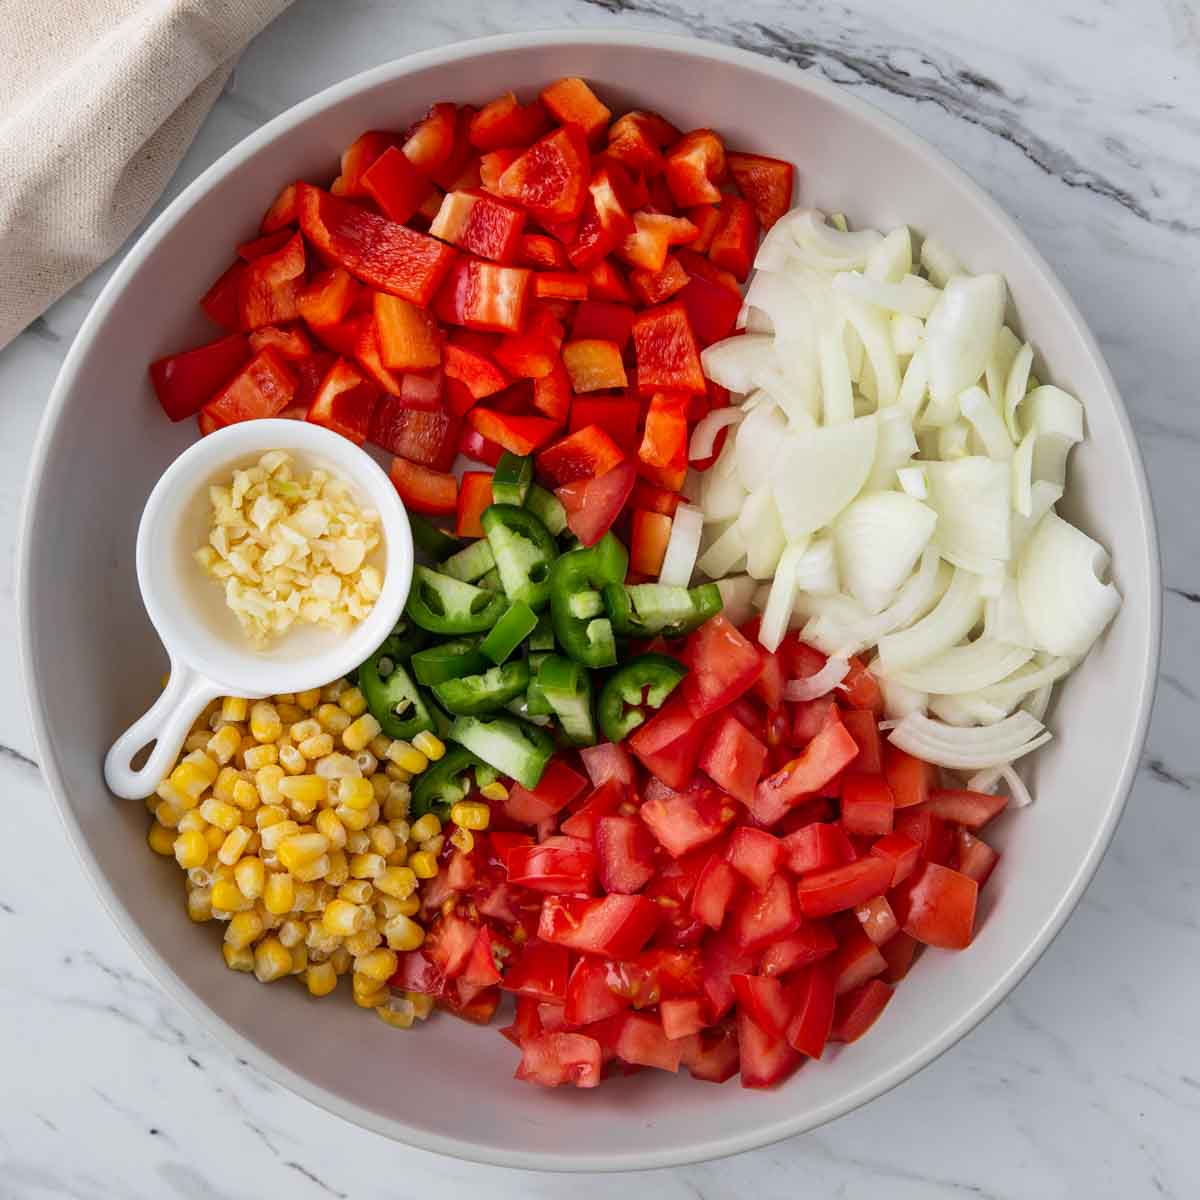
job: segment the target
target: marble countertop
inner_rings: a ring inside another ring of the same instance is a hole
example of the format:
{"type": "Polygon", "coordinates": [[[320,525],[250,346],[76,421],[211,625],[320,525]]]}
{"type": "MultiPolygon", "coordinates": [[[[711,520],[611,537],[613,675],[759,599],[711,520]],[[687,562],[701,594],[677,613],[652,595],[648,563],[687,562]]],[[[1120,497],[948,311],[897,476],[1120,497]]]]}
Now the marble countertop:
{"type": "Polygon", "coordinates": [[[863,1200],[972,1196],[981,1198],[1195,1196],[1199,1190],[1200,1044],[1194,1021],[1200,987],[1200,824],[1193,809],[1200,786],[1200,540],[1194,536],[1200,433],[1194,362],[1200,283],[1200,6],[1193,0],[847,0],[742,0],[735,6],[704,0],[335,0],[301,0],[250,48],[171,186],[171,196],[237,140],[293,103],[350,74],[408,52],[480,34],[565,26],[638,27],[697,34],[782,58],[848,87],[919,132],[967,169],[1023,226],[1065,281],[1101,341],[1132,414],[1156,496],[1167,586],[1164,668],[1154,724],[1128,812],[1097,878],[1054,947],[1001,1007],[962,1043],[905,1086],[815,1133],[730,1160],[636,1178],[539,1176],[455,1162],[391,1143],[331,1117],[255,1074],[163,994],[117,932],[80,873],[38,771],[17,668],[13,556],[29,446],[60,362],[111,267],[81,284],[0,355],[0,679],[0,846],[0,1155],[0,1200],[295,1197],[489,1196],[590,1199],[633,1186],[668,1200],[807,1195],[863,1200]]]}

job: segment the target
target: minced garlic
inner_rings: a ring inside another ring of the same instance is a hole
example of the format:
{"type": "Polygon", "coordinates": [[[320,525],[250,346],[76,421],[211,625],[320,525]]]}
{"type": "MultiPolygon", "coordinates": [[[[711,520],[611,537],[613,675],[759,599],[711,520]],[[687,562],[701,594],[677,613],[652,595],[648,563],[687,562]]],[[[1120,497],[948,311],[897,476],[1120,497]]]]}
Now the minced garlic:
{"type": "Polygon", "coordinates": [[[194,553],[203,570],[224,585],[226,601],[252,642],[259,645],[288,630],[297,621],[326,626],[345,632],[368,615],[382,589],[381,572],[366,560],[381,541],[379,513],[356,505],[349,484],[318,468],[306,476],[295,473],[291,454],[277,449],[264,454],[256,466],[234,472],[230,486],[210,485],[211,516],[208,542],[194,553]]]}

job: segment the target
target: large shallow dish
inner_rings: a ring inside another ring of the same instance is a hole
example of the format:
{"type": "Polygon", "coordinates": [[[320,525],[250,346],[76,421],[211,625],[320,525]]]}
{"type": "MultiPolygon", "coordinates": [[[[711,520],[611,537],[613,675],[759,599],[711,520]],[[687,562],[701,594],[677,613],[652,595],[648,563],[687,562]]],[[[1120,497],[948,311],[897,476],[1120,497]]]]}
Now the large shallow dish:
{"type": "Polygon", "coordinates": [[[1061,284],[1016,227],[975,184],[919,139],[870,107],[816,78],[748,53],[652,33],[575,32],[493,38],[423,53],[357,76],[290,110],[233,149],[182,194],[132,249],[95,305],[60,374],[34,454],[19,573],[23,657],[41,763],[80,857],[118,925],[168,990],[243,1057],[294,1091],[363,1126],[433,1150],[492,1163],[555,1170],[621,1170],[677,1164],[746,1150],[817,1126],[896,1086],[964,1035],[1014,987],[1060,929],[1095,870],[1120,815],[1145,734],[1159,644],[1159,565],[1148,490],[1129,422],[1100,352],[1061,284]],[[552,1092],[514,1082],[515,1050],[496,1034],[441,1017],[413,1034],[395,1033],[342,999],[316,1002],[290,983],[265,990],[223,967],[215,929],[187,923],[178,868],[145,851],[145,809],[107,794],[100,771],[105,748],[154,693],[165,660],[137,595],[133,548],[140,511],[158,475],[196,432],[164,421],[146,382],[147,361],[212,334],[194,304],[285,180],[326,177],[341,148],[366,127],[401,127],[436,99],[483,101],[508,88],[531,90],[568,72],[590,77],[614,106],[658,108],[682,128],[715,124],[733,145],[791,159],[800,166],[800,199],[866,224],[935,230],[975,269],[1005,273],[1019,322],[1036,338],[1041,374],[1084,398],[1089,438],[1073,459],[1068,515],[1111,548],[1125,604],[1117,622],[1063,690],[1051,720],[1060,738],[1038,755],[1032,778],[1040,803],[1002,822],[1002,863],[989,887],[976,942],[966,954],[927,953],[870,1037],[806,1068],[778,1091],[759,1093],[645,1073],[588,1093],[552,1092]]]}

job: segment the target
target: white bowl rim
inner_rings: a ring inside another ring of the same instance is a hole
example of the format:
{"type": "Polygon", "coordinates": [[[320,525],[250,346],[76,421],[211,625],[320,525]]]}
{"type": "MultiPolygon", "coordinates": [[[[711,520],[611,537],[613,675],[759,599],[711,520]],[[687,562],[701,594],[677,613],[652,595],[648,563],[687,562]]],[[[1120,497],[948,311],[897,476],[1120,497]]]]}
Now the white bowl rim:
{"type": "Polygon", "coordinates": [[[294,105],[229,149],[171,202],[127,253],[93,305],[61,367],[35,440],[20,530],[17,575],[20,660],[39,761],[68,836],[110,916],[157,980],[206,1030],[271,1079],[339,1117],[409,1145],[461,1159],[510,1168],[558,1172],[616,1172],[673,1167],[743,1153],[822,1126],[891,1090],[944,1053],[980,1023],[1032,969],[1071,915],[1111,841],[1126,804],[1149,725],[1161,649],[1161,563],[1151,495],[1140,450],[1118,388],[1096,340],[1054,271],[1012,218],[961,168],[900,122],[842,88],[789,63],[703,39],[649,31],[576,28],[482,37],[417,52],[353,75],[294,105]],[[659,49],[732,65],[768,75],[818,95],[900,143],[917,160],[951,174],[976,203],[1019,244],[1066,315],[1113,400],[1118,427],[1133,460],[1140,519],[1145,530],[1151,590],[1146,668],[1133,691],[1137,717],[1133,738],[1102,824],[1062,902],[1049,914],[1036,938],[1002,978],[938,1035],[867,1084],[803,1118],[784,1117],[749,1132],[713,1137],[687,1148],[625,1154],[541,1154],[479,1147],[470,1141],[417,1129],[400,1120],[385,1118],[312,1083],[251,1042],[204,1004],[146,939],[131,914],[117,898],[91,852],[68,802],[44,707],[31,676],[33,649],[30,606],[26,594],[34,542],[31,529],[53,433],[87,346],[127,282],[185,212],[229,171],[308,117],[365,89],[464,57],[535,47],[547,49],[582,43],[659,49]]]}

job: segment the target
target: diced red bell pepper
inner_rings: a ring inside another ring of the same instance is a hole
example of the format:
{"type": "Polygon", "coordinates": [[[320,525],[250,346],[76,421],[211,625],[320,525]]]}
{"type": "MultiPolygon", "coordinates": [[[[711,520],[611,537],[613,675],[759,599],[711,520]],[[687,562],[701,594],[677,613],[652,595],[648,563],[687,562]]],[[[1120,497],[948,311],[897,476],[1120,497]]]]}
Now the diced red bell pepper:
{"type": "Polygon", "coordinates": [[[921,844],[904,832],[892,832],[878,839],[871,848],[871,854],[882,859],[890,864],[893,872],[888,887],[894,887],[907,879],[917,865],[921,850],[921,844]]]}
{"type": "Polygon", "coordinates": [[[588,299],[579,304],[575,314],[572,329],[572,338],[578,340],[602,339],[615,343],[622,351],[629,340],[635,316],[634,310],[627,305],[588,299]]]}
{"type": "Polygon", "coordinates": [[[597,858],[591,843],[567,836],[552,836],[537,844],[511,849],[506,862],[510,884],[552,894],[587,894],[593,891],[597,872],[597,858]]]}
{"type": "Polygon", "coordinates": [[[589,194],[575,236],[568,241],[567,256],[577,270],[588,270],[619,246],[636,229],[632,214],[638,198],[632,182],[622,166],[616,163],[606,163],[596,168],[589,183],[589,194]]]}
{"type": "MultiPolygon", "coordinates": [[[[457,380],[465,386],[472,400],[478,400],[502,391],[508,387],[510,380],[494,361],[469,341],[465,341],[453,336],[443,349],[445,377],[449,380],[457,380]]],[[[457,404],[451,404],[452,412],[457,408],[457,404]]]]}
{"type": "Polygon", "coordinates": [[[419,513],[438,515],[455,513],[457,505],[458,483],[452,474],[437,471],[400,457],[395,457],[388,472],[393,483],[406,506],[419,513]]]}
{"type": "Polygon", "coordinates": [[[487,439],[518,455],[529,455],[552,438],[557,428],[554,421],[540,417],[510,415],[475,407],[466,415],[470,424],[487,439]]]}
{"type": "Polygon", "coordinates": [[[664,169],[665,159],[661,151],[678,140],[680,132],[657,114],[633,111],[619,118],[609,129],[607,152],[626,165],[628,169],[649,176],[657,175],[664,169]]]}
{"type": "Polygon", "coordinates": [[[1005,809],[1008,801],[1006,795],[975,792],[962,789],[934,789],[925,805],[926,810],[943,819],[971,831],[977,831],[1005,809]]]}
{"type": "Polygon", "coordinates": [[[697,236],[698,230],[687,218],[639,210],[633,214],[634,232],[628,235],[616,249],[617,255],[632,266],[648,272],[661,272],[666,264],[670,246],[686,245],[697,236]]]}
{"type": "Polygon", "coordinates": [[[372,314],[362,314],[345,323],[349,330],[353,331],[353,353],[359,364],[373,381],[391,396],[400,397],[402,389],[400,376],[383,364],[378,327],[372,314]]]}
{"type": "Polygon", "coordinates": [[[540,299],[548,299],[572,301],[582,301],[588,297],[588,283],[586,277],[569,272],[547,272],[538,272],[534,278],[534,294],[540,299]]]}
{"type": "Polygon", "coordinates": [[[491,151],[506,147],[527,147],[549,128],[549,118],[541,102],[536,100],[526,106],[520,105],[513,93],[509,92],[484,105],[471,119],[469,135],[471,144],[483,151],[491,151]]]}
{"type": "Polygon", "coordinates": [[[563,424],[571,407],[571,391],[569,379],[560,358],[556,356],[550,371],[544,376],[533,380],[533,406],[540,412],[552,421],[556,428],[563,424]]]}
{"type": "Polygon", "coordinates": [[[264,326],[249,334],[249,344],[252,350],[256,352],[266,348],[272,348],[283,358],[290,361],[307,359],[313,355],[312,343],[298,324],[285,326],[264,326]]]}
{"type": "Polygon", "coordinates": [[[620,348],[616,342],[594,339],[567,342],[562,349],[562,358],[575,393],[584,393],[624,387],[627,381],[620,348]]]}
{"type": "Polygon", "coordinates": [[[381,360],[387,368],[405,371],[437,367],[442,361],[441,337],[436,321],[428,311],[399,297],[376,291],[373,295],[373,310],[381,360]]]}
{"type": "Polygon", "coordinates": [[[518,242],[516,260],[518,264],[542,270],[558,271],[566,270],[570,265],[564,247],[555,239],[545,234],[523,233],[518,242]]]}
{"type": "Polygon", "coordinates": [[[441,472],[448,471],[453,461],[458,440],[459,423],[444,410],[429,410],[406,408],[398,398],[383,396],[375,407],[368,440],[386,451],[441,472]]]}
{"type": "Polygon", "coordinates": [[[699,757],[699,767],[723,789],[744,803],[750,804],[753,799],[756,785],[767,759],[767,747],[758,739],[729,711],[721,714],[709,733],[699,757]]]}
{"type": "Polygon", "coordinates": [[[492,484],[492,476],[490,472],[466,471],[461,477],[457,502],[455,533],[457,537],[482,538],[484,534],[480,520],[483,511],[493,503],[492,484]]]}
{"type": "Polygon", "coordinates": [[[708,252],[710,260],[719,267],[730,272],[740,281],[744,282],[753,264],[759,237],[758,223],[751,205],[746,201],[734,196],[724,196],[721,202],[719,223],[714,233],[708,252]]]}
{"type": "Polygon", "coordinates": [[[726,157],[728,169],[740,193],[753,207],[759,223],[764,231],[769,230],[774,224],[791,206],[794,172],[792,163],[766,156],[731,152],[726,157]]]}
{"type": "MultiPolygon", "coordinates": [[[[626,457],[635,457],[639,442],[638,427],[640,416],[640,406],[636,399],[628,398],[588,397],[576,397],[570,408],[570,421],[569,430],[572,434],[593,425],[598,426],[604,430],[626,457]]],[[[647,486],[638,481],[637,487],[647,486]]]]}
{"type": "Polygon", "coordinates": [[[857,745],[839,720],[828,725],[813,739],[802,753],[773,774],[759,782],[751,808],[756,819],[766,826],[772,825],[801,799],[814,793],[847,766],[858,753],[857,745]]]}
{"type": "Polygon", "coordinates": [[[700,394],[706,392],[706,382],[700,366],[698,350],[686,310],[678,300],[646,310],[639,314],[633,325],[633,333],[638,375],[638,388],[644,392],[671,390],[700,394]]]}
{"type": "Polygon", "coordinates": [[[306,184],[298,185],[298,201],[301,230],[321,254],[377,289],[393,293],[422,306],[428,305],[455,258],[455,251],[437,240],[306,184]]]}
{"type": "Polygon", "coordinates": [[[275,351],[268,349],[260,352],[250,359],[232,379],[211,398],[202,411],[221,426],[247,420],[276,416],[291,403],[295,392],[295,378],[275,351]]]}
{"type": "Polygon", "coordinates": [[[781,976],[804,968],[829,957],[836,951],[838,943],[832,931],[825,925],[816,921],[805,920],[799,929],[786,937],[773,942],[764,952],[761,965],[761,973],[766,976],[781,976]]]}
{"type": "Polygon", "coordinates": [[[504,448],[486,438],[470,425],[463,425],[458,438],[457,451],[469,459],[495,467],[504,453],[504,448]]]}
{"type": "Polygon", "coordinates": [[[537,935],[544,941],[609,959],[624,960],[633,958],[652,936],[659,922],[658,907],[644,897],[613,894],[598,899],[549,895],[542,906],[537,935]]]}
{"type": "Polygon", "coordinates": [[[578,126],[589,141],[596,139],[604,132],[612,115],[610,110],[598,99],[585,81],[577,77],[568,77],[559,80],[543,89],[540,95],[541,102],[556,121],[563,125],[578,126]]]}
{"type": "Polygon", "coordinates": [[[633,304],[635,299],[620,270],[611,260],[606,258],[591,268],[587,275],[588,283],[588,294],[591,299],[610,301],[616,303],[633,304]]]}
{"type": "Polygon", "coordinates": [[[631,515],[630,544],[630,570],[636,574],[654,578],[660,573],[670,538],[673,523],[671,518],[662,514],[634,508],[631,515]]]}
{"type": "Polygon", "coordinates": [[[272,233],[261,236],[249,242],[241,244],[237,247],[238,257],[249,263],[267,254],[273,253],[286,244],[294,234],[294,230],[290,228],[283,228],[272,233]]]}
{"type": "Polygon", "coordinates": [[[706,622],[687,639],[682,659],[689,668],[689,673],[679,690],[681,700],[696,717],[704,717],[730,704],[753,686],[761,667],[758,651],[724,615],[719,614],[706,622]]]}
{"type": "Polygon", "coordinates": [[[502,195],[499,182],[504,173],[524,152],[521,147],[504,147],[482,155],[479,165],[481,184],[483,189],[495,195],[502,195]]]}
{"type": "Polygon", "coordinates": [[[298,299],[305,271],[306,258],[303,241],[299,233],[290,235],[283,245],[254,259],[239,278],[238,295],[238,308],[241,327],[246,331],[291,320],[299,315],[298,299]]]}
{"type": "Polygon", "coordinates": [[[457,107],[452,150],[444,163],[430,173],[435,183],[445,191],[461,190],[465,187],[478,186],[478,153],[470,140],[470,130],[477,111],[471,104],[457,107]]]}
{"type": "Polygon", "coordinates": [[[511,263],[516,257],[526,215],[519,207],[479,190],[450,192],[444,196],[438,212],[430,226],[430,234],[455,245],[471,254],[500,263],[511,263]]]}
{"type": "Polygon", "coordinates": [[[362,177],[362,190],[375,201],[383,214],[394,222],[408,222],[426,201],[432,190],[429,179],[417,169],[403,151],[396,146],[390,146],[374,161],[362,177]]]}
{"type": "Polygon", "coordinates": [[[569,956],[563,946],[550,944],[545,941],[531,940],[526,943],[507,968],[501,986],[503,990],[547,1002],[562,1002],[566,995],[569,956]]]}
{"type": "Polygon", "coordinates": [[[672,146],[666,157],[665,176],[667,184],[676,204],[683,208],[701,204],[716,204],[721,202],[721,194],[716,185],[726,176],[726,159],[724,145],[718,136],[709,129],[699,129],[686,134],[672,146]]]}
{"type": "Polygon", "coordinates": [[[621,450],[599,426],[592,425],[573,433],[543,450],[536,456],[539,471],[550,479],[555,488],[578,480],[595,478],[605,475],[621,462],[624,457],[621,450]]]}
{"type": "Polygon", "coordinates": [[[869,855],[841,866],[806,873],[797,886],[797,893],[800,909],[805,919],[824,917],[833,913],[853,908],[887,890],[892,870],[891,865],[882,859],[869,855]]]}
{"type": "Polygon", "coordinates": [[[637,456],[642,462],[655,467],[672,467],[687,462],[688,421],[687,416],[688,398],[685,393],[657,392],[652,396],[645,418],[644,432],[637,456]]]}
{"type": "Polygon", "coordinates": [[[556,489],[555,494],[566,509],[569,530],[586,546],[594,545],[612,525],[621,512],[632,490],[636,475],[636,467],[626,459],[600,477],[575,481],[556,489]]]}
{"type": "MultiPolygon", "coordinates": [[[[673,517],[682,498],[678,492],[668,491],[643,479],[639,479],[632,494],[630,503],[635,507],[673,517]]],[[[613,438],[621,444],[619,439],[613,438]]],[[[622,401],[627,404],[632,402],[622,401]]]]}
{"type": "Polygon", "coordinates": [[[586,139],[577,128],[568,126],[555,130],[532,145],[504,170],[498,181],[499,193],[518,202],[534,219],[554,222],[573,221],[581,214],[588,193],[589,155],[586,139]]]}
{"type": "Polygon", "coordinates": [[[894,990],[891,986],[878,979],[873,979],[839,998],[835,1010],[834,1021],[829,1040],[834,1042],[851,1043],[857,1040],[867,1032],[879,1017],[891,998],[894,990]]]}
{"type": "Polygon", "coordinates": [[[195,414],[212,399],[217,391],[232,380],[251,357],[251,347],[244,335],[235,333],[198,348],[162,358],[152,363],[149,369],[151,380],[161,406],[172,421],[178,421],[195,414]]]}
{"type": "Polygon", "coordinates": [[[936,783],[936,771],[931,765],[908,754],[888,741],[883,748],[883,770],[893,794],[896,808],[901,809],[923,804],[927,802],[936,783]]]}
{"type": "Polygon", "coordinates": [[[320,273],[300,291],[297,302],[300,314],[311,327],[333,326],[343,321],[349,312],[361,287],[343,268],[335,267],[320,273]]]}
{"type": "MultiPolygon", "coordinates": [[[[400,140],[396,134],[387,131],[369,130],[362,134],[342,152],[340,163],[341,170],[331,189],[336,196],[359,197],[367,195],[363,178],[369,169],[388,148],[398,145],[400,140]]],[[[299,191],[304,185],[299,183],[296,201],[299,209],[299,191]]]]}
{"type": "Polygon", "coordinates": [[[297,223],[297,184],[291,183],[283,187],[265,213],[260,224],[260,233],[269,234],[297,223]]]}
{"type": "Polygon", "coordinates": [[[662,269],[658,271],[649,271],[639,268],[633,270],[630,275],[631,286],[642,302],[647,305],[662,303],[688,286],[690,282],[690,278],[676,256],[668,255],[662,269]]]}
{"type": "Polygon", "coordinates": [[[457,126],[457,109],[455,104],[443,102],[433,105],[425,116],[409,130],[403,145],[404,153],[416,168],[427,175],[431,175],[445,164],[453,153],[457,126]]]}
{"type": "Polygon", "coordinates": [[[705,204],[688,208],[684,214],[698,229],[698,234],[689,244],[689,249],[698,254],[707,253],[720,220],[720,206],[715,204],[705,204]]]}
{"type": "Polygon", "coordinates": [[[915,872],[892,892],[892,906],[903,931],[922,943],[948,949],[962,949],[970,944],[973,934],[979,885],[975,880],[960,872],[934,862],[920,863],[915,872]]]}
{"type": "Polygon", "coordinates": [[[242,278],[247,269],[247,264],[237,258],[232,265],[219,277],[200,300],[200,306],[207,316],[219,326],[229,332],[240,331],[239,295],[242,278]]]}
{"type": "Polygon", "coordinates": [[[730,292],[727,288],[695,275],[689,275],[688,283],[678,294],[678,298],[684,307],[697,340],[701,346],[707,346],[733,335],[742,302],[740,294],[730,292]]]}
{"type": "Polygon", "coordinates": [[[447,275],[433,302],[433,309],[441,320],[473,329],[518,332],[523,327],[526,307],[534,274],[526,268],[502,266],[477,259],[460,258],[447,275]]]}
{"type": "Polygon", "coordinates": [[[849,834],[859,836],[880,837],[891,832],[893,824],[894,802],[890,789],[882,774],[865,774],[856,770],[845,775],[841,788],[841,823],[849,834]]]}
{"type": "MultiPolygon", "coordinates": [[[[685,791],[667,791],[665,795],[657,795],[644,801],[638,813],[654,835],[672,857],[679,858],[712,841],[723,833],[735,814],[735,807],[717,791],[702,788],[685,791]]],[[[645,762],[644,755],[635,748],[635,753],[645,762]]]]}
{"type": "Polygon", "coordinates": [[[992,872],[999,858],[999,853],[981,839],[961,828],[956,835],[957,843],[952,865],[961,873],[974,880],[982,888],[992,872]]]}
{"type": "Polygon", "coordinates": [[[524,332],[504,336],[493,353],[494,360],[514,378],[543,379],[552,373],[559,361],[558,351],[562,336],[562,327],[553,313],[540,308],[531,313],[524,332]]]}
{"type": "Polygon", "coordinates": [[[595,839],[600,883],[607,893],[632,894],[640,891],[653,876],[656,868],[654,841],[641,821],[633,817],[613,815],[602,817],[597,824],[595,839]]]}
{"type": "Polygon", "coordinates": [[[344,359],[338,359],[325,376],[307,412],[307,420],[338,432],[359,445],[363,444],[370,430],[372,416],[379,396],[379,389],[344,359]]]}
{"type": "Polygon", "coordinates": [[[708,258],[695,252],[689,247],[682,247],[677,252],[677,256],[686,271],[694,278],[700,278],[720,287],[741,298],[741,289],[738,281],[731,272],[719,267],[708,258]]]}

